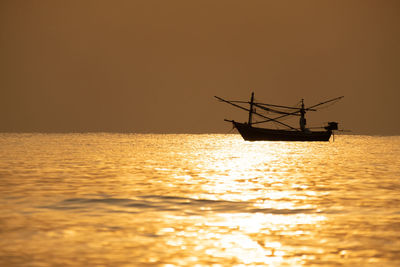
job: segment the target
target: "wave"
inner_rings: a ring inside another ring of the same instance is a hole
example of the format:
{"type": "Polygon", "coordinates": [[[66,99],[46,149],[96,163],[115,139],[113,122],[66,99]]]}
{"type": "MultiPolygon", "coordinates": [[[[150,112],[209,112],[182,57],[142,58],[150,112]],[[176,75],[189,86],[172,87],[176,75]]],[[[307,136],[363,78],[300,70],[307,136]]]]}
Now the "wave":
{"type": "Polygon", "coordinates": [[[110,197],[104,198],[72,198],[66,199],[54,204],[40,207],[43,208],[57,210],[78,210],[87,211],[93,209],[95,210],[99,208],[107,209],[111,212],[138,213],[152,211],[162,212],[163,211],[174,211],[192,215],[199,215],[212,212],[219,213],[253,213],[276,214],[284,215],[293,214],[301,214],[320,213],[316,209],[308,208],[279,209],[269,208],[255,208],[253,202],[233,201],[221,200],[199,199],[185,197],[167,196],[146,195],[139,196],[134,199],[124,198],[114,198],[110,197]]]}

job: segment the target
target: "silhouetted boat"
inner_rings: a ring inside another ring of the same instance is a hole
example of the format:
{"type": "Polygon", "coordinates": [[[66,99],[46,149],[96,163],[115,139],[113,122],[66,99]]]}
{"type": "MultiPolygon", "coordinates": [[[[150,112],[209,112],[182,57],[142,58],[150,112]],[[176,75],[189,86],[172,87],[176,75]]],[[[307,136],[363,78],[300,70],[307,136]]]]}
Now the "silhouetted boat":
{"type": "Polygon", "coordinates": [[[234,127],[239,131],[244,140],[251,141],[329,141],[330,138],[334,130],[338,130],[338,122],[328,122],[328,125],[324,127],[316,127],[324,129],[320,131],[312,131],[306,127],[305,113],[308,111],[316,111],[316,107],[339,100],[344,97],[342,96],[305,108],[304,103],[304,99],[301,100],[301,107],[292,107],[254,102],[254,93],[252,93],[250,101],[231,101],[215,96],[218,100],[228,103],[236,107],[249,112],[248,122],[244,123],[237,122],[233,120],[224,120],[232,123],[234,127]],[[282,122],[279,120],[288,116],[299,116],[300,118],[299,123],[301,128],[296,128],[282,122]],[[274,122],[286,127],[288,129],[274,129],[255,127],[252,125],[269,122],[274,122]],[[280,114],[278,117],[272,118],[255,111],[255,106],[265,111],[280,114]],[[256,115],[264,119],[261,121],[253,122],[253,115],[256,115]],[[249,108],[239,105],[240,104],[250,104],[249,108]]]}

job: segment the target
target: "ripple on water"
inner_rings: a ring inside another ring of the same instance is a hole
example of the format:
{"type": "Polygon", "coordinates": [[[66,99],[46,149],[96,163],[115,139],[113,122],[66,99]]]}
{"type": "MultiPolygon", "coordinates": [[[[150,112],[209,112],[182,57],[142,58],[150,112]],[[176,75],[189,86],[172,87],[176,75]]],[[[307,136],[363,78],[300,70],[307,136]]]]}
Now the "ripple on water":
{"type": "Polygon", "coordinates": [[[0,238],[0,266],[86,266],[90,265],[131,266],[174,266],[215,265],[330,266],[400,266],[400,196],[398,192],[400,185],[400,137],[338,136],[334,143],[244,142],[236,135],[66,134],[0,134],[0,238]]]}

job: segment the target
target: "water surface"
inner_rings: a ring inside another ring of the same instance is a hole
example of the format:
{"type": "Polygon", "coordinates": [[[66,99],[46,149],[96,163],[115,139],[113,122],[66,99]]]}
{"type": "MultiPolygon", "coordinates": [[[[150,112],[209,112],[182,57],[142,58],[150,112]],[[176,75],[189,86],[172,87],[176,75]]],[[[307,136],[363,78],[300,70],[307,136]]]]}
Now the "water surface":
{"type": "Polygon", "coordinates": [[[299,142],[244,142],[239,135],[68,134],[0,134],[0,266],[196,266],[337,266],[400,266],[400,137],[338,136],[334,142],[303,143],[299,142]]]}

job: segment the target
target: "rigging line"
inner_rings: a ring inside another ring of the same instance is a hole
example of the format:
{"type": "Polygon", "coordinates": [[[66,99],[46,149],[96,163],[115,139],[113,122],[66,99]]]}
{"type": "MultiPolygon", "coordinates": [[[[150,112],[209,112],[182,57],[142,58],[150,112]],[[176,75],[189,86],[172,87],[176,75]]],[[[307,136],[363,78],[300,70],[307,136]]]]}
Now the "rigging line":
{"type": "MultiPolygon", "coordinates": [[[[254,102],[252,103],[255,104],[269,106],[281,108],[290,109],[297,109],[295,110],[299,109],[298,107],[286,106],[272,104],[262,103],[256,101],[254,102]]],[[[226,100],[233,103],[250,104],[250,102],[248,101],[229,100],[226,100]]],[[[256,100],[256,98],[254,99],[256,100]]]]}
{"type": "MultiPolygon", "coordinates": [[[[257,124],[260,123],[265,123],[271,121],[277,121],[279,119],[286,117],[290,115],[294,115],[294,114],[299,112],[300,111],[295,111],[295,112],[284,115],[279,116],[274,118],[263,121],[257,122],[257,124]]],[[[296,129],[292,127],[291,127],[289,128],[296,129]]],[[[298,130],[297,128],[296,130],[298,130]]]]}
{"type": "MultiPolygon", "coordinates": [[[[279,121],[274,118],[270,118],[266,116],[260,114],[256,112],[253,112],[253,114],[257,115],[266,119],[268,120],[266,121],[273,121],[280,124],[285,126],[289,128],[294,130],[299,131],[299,130],[289,125],[279,121]]],[[[287,115],[282,115],[285,116],[289,116],[287,115]]]]}
{"type": "Polygon", "coordinates": [[[266,117],[268,116],[265,116],[254,111],[253,110],[253,114],[257,115],[263,118],[267,119],[271,121],[273,121],[289,128],[297,131],[299,130],[295,128],[282,122],[275,120],[277,119],[266,117]]]}
{"type": "Polygon", "coordinates": [[[233,125],[232,128],[229,130],[227,134],[228,134],[232,133],[235,128],[233,125]]]}
{"type": "MultiPolygon", "coordinates": [[[[254,114],[264,118],[268,120],[269,121],[274,121],[278,123],[294,130],[299,131],[299,130],[293,127],[281,122],[276,120],[276,119],[265,116],[256,112],[251,112],[254,114]]],[[[250,109],[245,108],[239,105],[235,104],[230,101],[223,99],[217,96],[214,96],[214,97],[223,102],[225,102],[239,108],[247,111],[250,112],[250,109]]],[[[288,115],[284,115],[282,116],[286,116],[288,115]]]]}
{"type": "MultiPolygon", "coordinates": [[[[292,107],[279,105],[270,104],[255,102],[254,104],[262,105],[267,106],[282,108],[289,109],[296,109],[296,110],[300,108],[296,107],[292,107]]],[[[248,101],[247,103],[249,103],[248,101]]]]}
{"type": "Polygon", "coordinates": [[[266,111],[268,111],[280,114],[292,115],[301,116],[298,114],[294,114],[282,111],[271,109],[263,106],[256,103],[254,103],[255,106],[265,110],[266,111]]]}

